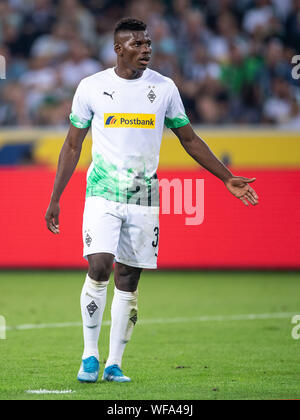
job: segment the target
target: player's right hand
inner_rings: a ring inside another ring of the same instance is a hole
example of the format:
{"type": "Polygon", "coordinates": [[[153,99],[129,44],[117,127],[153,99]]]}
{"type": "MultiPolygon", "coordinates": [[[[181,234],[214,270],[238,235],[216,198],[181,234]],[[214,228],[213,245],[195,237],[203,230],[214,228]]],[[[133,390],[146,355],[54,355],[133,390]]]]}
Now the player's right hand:
{"type": "Polygon", "coordinates": [[[58,202],[55,203],[51,202],[48,208],[46,213],[45,218],[47,224],[47,228],[53,233],[55,234],[59,234],[60,233],[59,226],[59,221],[60,207],[58,202]]]}

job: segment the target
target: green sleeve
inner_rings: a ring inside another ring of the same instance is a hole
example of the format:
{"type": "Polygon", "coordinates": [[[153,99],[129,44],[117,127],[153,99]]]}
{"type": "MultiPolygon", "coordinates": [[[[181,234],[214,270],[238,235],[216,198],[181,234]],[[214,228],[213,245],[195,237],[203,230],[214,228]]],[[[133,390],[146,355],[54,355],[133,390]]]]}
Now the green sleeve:
{"type": "Polygon", "coordinates": [[[181,114],[174,118],[173,119],[165,117],[165,124],[167,128],[179,128],[184,126],[190,123],[189,119],[186,114],[181,114]]]}
{"type": "Polygon", "coordinates": [[[69,117],[71,122],[74,126],[78,128],[83,129],[87,128],[91,126],[92,119],[88,121],[84,122],[80,121],[80,120],[75,114],[71,113],[69,117]]]}

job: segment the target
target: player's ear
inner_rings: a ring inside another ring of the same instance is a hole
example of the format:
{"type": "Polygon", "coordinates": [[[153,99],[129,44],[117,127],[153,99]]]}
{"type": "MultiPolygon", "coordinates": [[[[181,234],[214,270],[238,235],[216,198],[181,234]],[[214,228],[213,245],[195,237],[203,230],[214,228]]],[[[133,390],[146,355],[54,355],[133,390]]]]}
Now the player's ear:
{"type": "Polygon", "coordinates": [[[117,55],[122,55],[123,49],[122,50],[122,45],[120,43],[116,42],[115,42],[114,46],[114,50],[117,55]]]}

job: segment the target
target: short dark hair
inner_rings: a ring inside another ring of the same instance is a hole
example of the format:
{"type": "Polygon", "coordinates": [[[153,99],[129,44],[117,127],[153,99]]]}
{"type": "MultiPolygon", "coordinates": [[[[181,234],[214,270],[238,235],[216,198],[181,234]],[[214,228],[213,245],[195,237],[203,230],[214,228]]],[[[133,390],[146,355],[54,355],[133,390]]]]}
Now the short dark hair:
{"type": "Polygon", "coordinates": [[[136,19],[128,17],[124,18],[117,22],[117,23],[114,30],[114,34],[115,36],[118,32],[125,31],[145,31],[147,27],[147,26],[143,21],[136,19]]]}

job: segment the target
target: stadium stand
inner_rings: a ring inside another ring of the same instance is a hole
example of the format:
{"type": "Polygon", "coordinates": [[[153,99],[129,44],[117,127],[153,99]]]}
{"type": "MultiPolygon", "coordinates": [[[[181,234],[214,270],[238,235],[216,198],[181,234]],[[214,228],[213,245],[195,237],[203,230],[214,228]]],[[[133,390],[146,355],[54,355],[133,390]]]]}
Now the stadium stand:
{"type": "Polygon", "coordinates": [[[90,0],[86,1],[72,0],[0,0],[0,54],[5,57],[7,64],[7,79],[0,82],[0,126],[63,126],[67,123],[71,100],[74,90],[80,79],[115,63],[115,57],[112,46],[112,29],[119,18],[129,15],[143,19],[147,22],[153,41],[153,56],[151,68],[173,78],[179,87],[189,116],[193,123],[212,124],[255,124],[264,123],[300,127],[300,96],[299,81],[292,78],[292,57],[300,52],[300,0],[225,0],[197,1],[185,0],[163,1],[159,0],[127,1],[90,0]]]}

